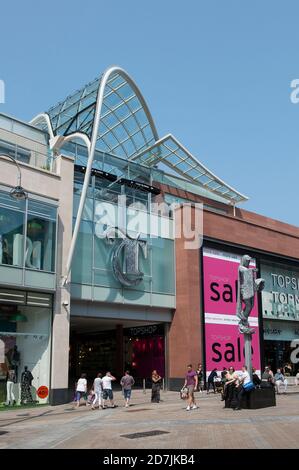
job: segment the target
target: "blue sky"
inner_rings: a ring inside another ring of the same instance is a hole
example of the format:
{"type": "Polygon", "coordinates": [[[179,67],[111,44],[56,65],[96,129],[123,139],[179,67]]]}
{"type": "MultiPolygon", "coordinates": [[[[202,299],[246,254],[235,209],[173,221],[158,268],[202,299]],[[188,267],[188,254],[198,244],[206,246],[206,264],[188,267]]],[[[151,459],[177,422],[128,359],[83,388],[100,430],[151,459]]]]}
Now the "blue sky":
{"type": "Polygon", "coordinates": [[[293,104],[290,99],[290,82],[299,77],[298,45],[299,41],[299,4],[297,0],[285,2],[270,0],[243,2],[239,0],[190,1],[166,0],[116,0],[107,2],[103,0],[67,0],[2,2],[0,13],[0,77],[6,84],[6,104],[0,104],[0,111],[27,120],[49,107],[101,73],[109,65],[116,64],[125,68],[137,83],[145,97],[156,123],[159,136],[171,132],[201,161],[220,177],[250,198],[244,208],[299,226],[299,215],[297,206],[299,123],[299,104],[293,104]]]}

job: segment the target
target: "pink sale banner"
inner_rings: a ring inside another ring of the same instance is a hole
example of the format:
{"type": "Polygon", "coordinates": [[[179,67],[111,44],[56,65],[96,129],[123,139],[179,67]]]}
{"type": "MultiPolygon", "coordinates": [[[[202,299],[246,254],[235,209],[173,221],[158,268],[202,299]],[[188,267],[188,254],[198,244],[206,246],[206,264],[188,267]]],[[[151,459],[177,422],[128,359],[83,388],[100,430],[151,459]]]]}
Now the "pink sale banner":
{"type": "MultiPolygon", "coordinates": [[[[239,371],[244,364],[244,336],[238,332],[238,320],[236,316],[238,268],[241,260],[241,256],[212,249],[204,248],[203,255],[204,287],[204,303],[205,345],[206,365],[207,373],[216,368],[221,371],[224,367],[233,367],[239,371]]],[[[252,338],[252,357],[253,367],[260,371],[260,349],[259,334],[258,311],[257,297],[249,320],[251,326],[255,331],[252,338]]],[[[251,267],[255,267],[255,263],[251,263],[251,267]]]]}

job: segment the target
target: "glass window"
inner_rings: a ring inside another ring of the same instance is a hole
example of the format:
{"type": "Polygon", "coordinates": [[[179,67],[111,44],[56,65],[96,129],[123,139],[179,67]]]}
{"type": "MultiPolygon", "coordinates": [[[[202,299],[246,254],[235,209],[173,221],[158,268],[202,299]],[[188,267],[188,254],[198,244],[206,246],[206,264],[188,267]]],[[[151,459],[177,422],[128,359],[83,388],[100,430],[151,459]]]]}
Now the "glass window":
{"type": "Polygon", "coordinates": [[[32,215],[28,213],[27,230],[26,257],[25,262],[25,267],[35,269],[53,272],[55,271],[55,251],[56,229],[56,222],[32,215]]]}
{"type": "Polygon", "coordinates": [[[29,150],[7,142],[2,140],[0,140],[0,153],[3,154],[7,154],[20,161],[28,164],[30,161],[31,151],[29,150]]]}
{"type": "Polygon", "coordinates": [[[0,304],[0,403],[9,402],[12,404],[14,399],[16,404],[43,403],[47,402],[49,398],[40,399],[37,395],[37,391],[40,386],[46,386],[49,390],[50,380],[50,342],[51,320],[51,309],[49,308],[8,305],[0,304]],[[8,376],[12,379],[12,385],[8,388],[6,380],[8,376]],[[25,366],[28,372],[25,374],[25,366]]]}
{"type": "Polygon", "coordinates": [[[29,268],[53,272],[55,271],[55,255],[56,233],[56,207],[37,201],[29,200],[28,207],[27,230],[27,236],[25,260],[25,267],[29,268]]]}
{"type": "Polygon", "coordinates": [[[92,249],[93,245],[92,234],[92,223],[85,221],[81,221],[80,228],[74,254],[72,266],[72,282],[83,284],[91,284],[92,280],[92,249]]]}
{"type": "Polygon", "coordinates": [[[16,201],[11,198],[8,193],[0,191],[0,263],[8,265],[21,266],[23,265],[24,225],[24,217],[25,205],[24,201],[16,201]]]}
{"type": "Polygon", "coordinates": [[[56,216],[57,208],[52,205],[33,200],[28,200],[27,229],[26,248],[24,241],[24,227],[25,223],[26,201],[14,201],[7,192],[0,191],[0,264],[4,264],[22,267],[25,263],[25,267],[53,272],[55,271],[56,222],[56,216]],[[24,249],[25,251],[25,260],[24,259],[24,249]]]}
{"type": "Polygon", "coordinates": [[[174,244],[173,240],[170,240],[158,238],[151,238],[152,246],[152,258],[153,270],[152,274],[153,284],[153,292],[156,292],[174,295],[175,291],[175,277],[174,244]]]}

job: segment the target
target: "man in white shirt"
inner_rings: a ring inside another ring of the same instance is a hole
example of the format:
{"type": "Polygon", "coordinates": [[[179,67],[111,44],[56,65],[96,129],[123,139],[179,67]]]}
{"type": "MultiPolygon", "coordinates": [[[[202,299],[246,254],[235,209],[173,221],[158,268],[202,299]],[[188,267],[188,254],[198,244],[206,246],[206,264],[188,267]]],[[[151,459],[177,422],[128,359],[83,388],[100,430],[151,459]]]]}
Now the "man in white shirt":
{"type": "Polygon", "coordinates": [[[112,383],[112,381],[114,381],[117,379],[113,376],[112,376],[110,372],[107,372],[105,376],[102,378],[103,398],[103,409],[106,409],[105,402],[108,398],[109,400],[113,409],[115,406],[113,398],[112,383]]]}

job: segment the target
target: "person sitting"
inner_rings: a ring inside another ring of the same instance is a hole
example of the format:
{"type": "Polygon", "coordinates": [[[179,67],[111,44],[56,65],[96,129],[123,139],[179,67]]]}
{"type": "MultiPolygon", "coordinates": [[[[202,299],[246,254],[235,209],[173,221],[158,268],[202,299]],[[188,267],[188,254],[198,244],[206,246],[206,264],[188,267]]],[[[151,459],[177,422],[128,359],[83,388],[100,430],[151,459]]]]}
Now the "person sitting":
{"type": "Polygon", "coordinates": [[[291,376],[292,374],[292,368],[291,364],[287,363],[287,365],[286,363],[283,369],[284,376],[291,376]]]}
{"type": "Polygon", "coordinates": [[[225,401],[225,408],[229,408],[234,397],[235,392],[236,384],[238,380],[238,376],[233,367],[230,367],[226,375],[226,381],[224,387],[222,398],[223,401],[225,401]]]}
{"type": "Polygon", "coordinates": [[[262,375],[261,382],[261,388],[266,388],[273,387],[274,385],[274,381],[273,374],[268,366],[264,368],[266,369],[262,375]]]}
{"type": "Polygon", "coordinates": [[[211,387],[212,386],[213,388],[214,393],[216,393],[216,389],[215,380],[218,376],[217,372],[217,368],[214,368],[211,372],[208,377],[207,386],[207,393],[208,395],[211,387]]]}
{"type": "Polygon", "coordinates": [[[252,370],[252,381],[255,386],[259,387],[261,384],[261,380],[258,375],[257,376],[256,370],[254,367],[252,370]]]}
{"type": "Polygon", "coordinates": [[[278,368],[276,373],[274,377],[277,394],[280,394],[280,386],[283,385],[284,387],[284,393],[286,393],[288,383],[287,380],[282,373],[280,368],[278,368]]]}

